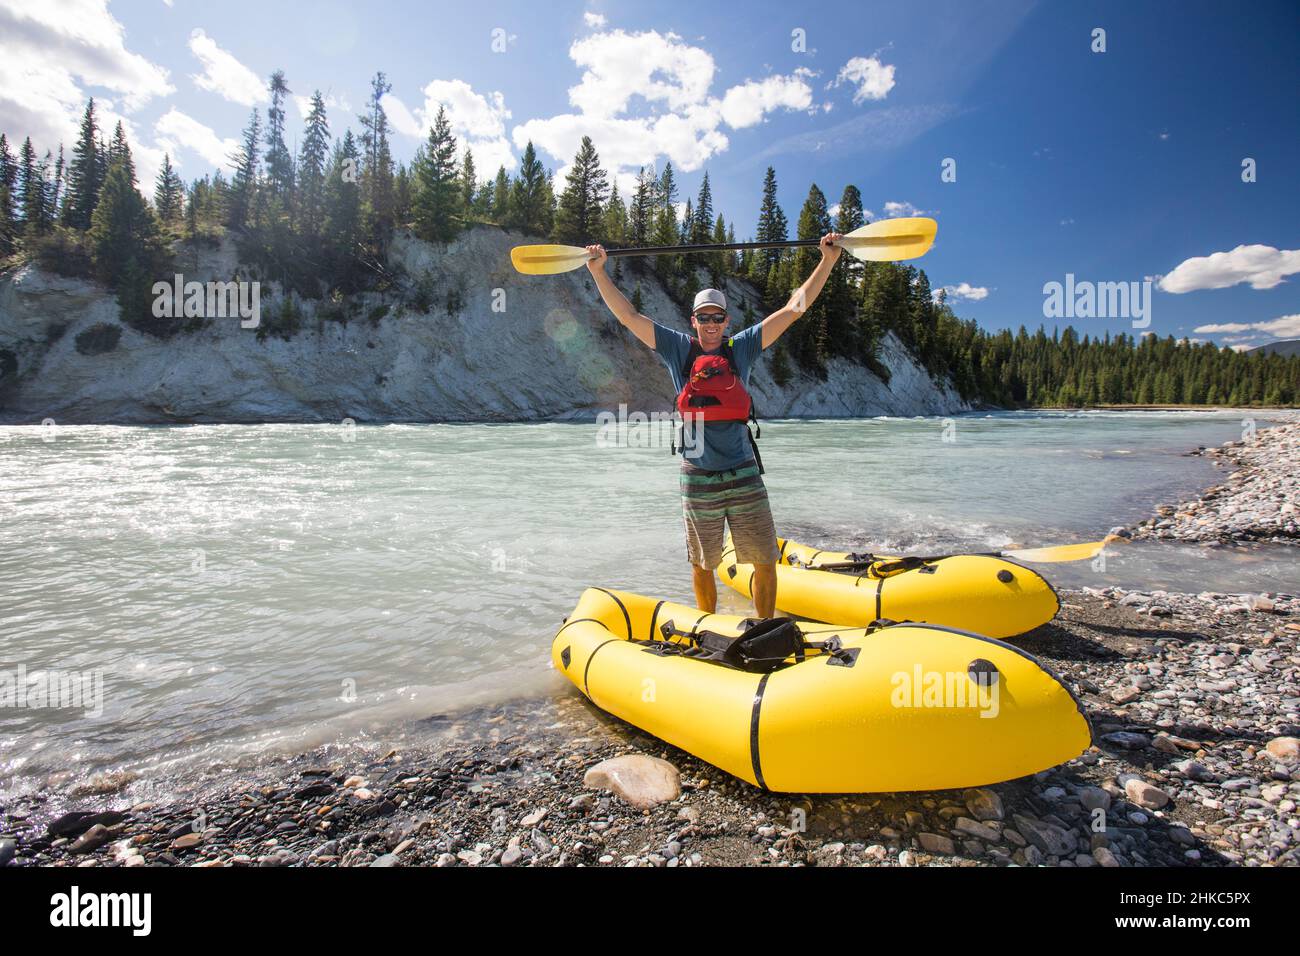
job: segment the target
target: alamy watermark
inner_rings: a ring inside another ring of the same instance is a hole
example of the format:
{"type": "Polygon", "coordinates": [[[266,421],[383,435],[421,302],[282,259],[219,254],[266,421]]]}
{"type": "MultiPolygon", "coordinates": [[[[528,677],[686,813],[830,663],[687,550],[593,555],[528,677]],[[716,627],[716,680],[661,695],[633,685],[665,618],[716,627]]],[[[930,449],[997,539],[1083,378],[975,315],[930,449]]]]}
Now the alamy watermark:
{"type": "Polygon", "coordinates": [[[925,671],[918,662],[911,671],[898,671],[891,676],[891,705],[896,708],[925,708],[974,709],[980,711],[980,718],[995,718],[1000,711],[999,696],[999,683],[996,670],[958,671],[925,671]]]}
{"type": "Polygon", "coordinates": [[[49,709],[82,709],[87,717],[97,718],[103,715],[103,669],[82,672],[51,670],[39,670],[29,674],[25,665],[19,664],[15,671],[0,670],[0,708],[49,709]]]}
{"type": "Polygon", "coordinates": [[[260,323],[260,282],[250,281],[207,282],[187,281],[178,272],[171,283],[164,281],[156,282],[151,289],[155,297],[152,306],[152,315],[157,318],[217,318],[238,317],[242,328],[257,328],[260,323]]]}
{"type": "Polygon", "coordinates": [[[600,411],[596,417],[596,447],[601,448],[670,448],[682,453],[688,459],[698,459],[703,452],[703,431],[704,417],[702,413],[679,416],[673,412],[653,412],[629,411],[627,403],[620,403],[617,411],[600,411]]]}
{"type": "Polygon", "coordinates": [[[1045,318],[1129,318],[1134,329],[1145,329],[1151,325],[1151,280],[1120,282],[1094,282],[1086,280],[1077,281],[1073,273],[1067,273],[1064,284],[1053,280],[1045,283],[1042,289],[1044,296],[1043,314],[1045,318]]]}

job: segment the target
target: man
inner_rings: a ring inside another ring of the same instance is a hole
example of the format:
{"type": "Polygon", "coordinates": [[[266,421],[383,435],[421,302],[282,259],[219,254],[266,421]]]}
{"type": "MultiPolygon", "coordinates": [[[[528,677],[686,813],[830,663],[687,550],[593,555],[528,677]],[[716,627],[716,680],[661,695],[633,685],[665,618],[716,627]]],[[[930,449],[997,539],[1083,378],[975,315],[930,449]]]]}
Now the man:
{"type": "Polygon", "coordinates": [[[705,289],[696,296],[691,316],[696,339],[658,324],[638,313],[605,272],[607,256],[601,245],[588,245],[588,266],[603,300],[619,322],[647,346],[655,350],[668,369],[679,396],[680,410],[700,408],[701,421],[695,424],[681,468],[680,483],[683,499],[688,559],[692,567],[697,607],[711,613],[716,610],[717,596],[714,570],[721,561],[725,525],[729,525],[738,563],[754,565],[753,596],[757,616],[767,618],[775,616],[777,544],[772,515],[745,419],[729,408],[737,398],[747,401],[745,387],[760,352],[772,345],[815,301],[840,255],[839,234],[831,232],[820,239],[821,262],[785,306],[757,324],[727,338],[726,297],[717,289],[705,289]],[[708,405],[720,407],[722,420],[712,417],[708,405]]]}

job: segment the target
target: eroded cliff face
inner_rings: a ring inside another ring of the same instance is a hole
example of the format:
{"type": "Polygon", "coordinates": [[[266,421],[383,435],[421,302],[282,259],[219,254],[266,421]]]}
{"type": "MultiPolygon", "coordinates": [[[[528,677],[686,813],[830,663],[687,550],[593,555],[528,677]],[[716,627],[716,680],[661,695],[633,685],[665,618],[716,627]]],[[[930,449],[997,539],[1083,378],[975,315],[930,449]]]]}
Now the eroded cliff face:
{"type": "MultiPolygon", "coordinates": [[[[116,299],[94,283],[56,276],[29,265],[0,281],[0,421],[7,423],[96,423],[418,421],[492,421],[589,418],[604,410],[666,411],[672,404],[671,384],[657,357],[618,325],[602,304],[586,270],[550,277],[521,277],[509,264],[508,249],[526,239],[491,227],[477,227],[444,249],[399,234],[393,242],[392,259],[425,288],[418,309],[409,296],[366,294],[332,305],[300,301],[301,327],[289,340],[242,327],[238,317],[208,319],[203,328],[161,340],[119,322],[116,299]]],[[[968,408],[950,387],[935,384],[896,338],[888,337],[880,357],[893,374],[888,386],[862,366],[835,359],[825,382],[796,372],[783,388],[775,385],[766,359],[755,371],[751,387],[764,418],[947,414],[968,408]]],[[[187,281],[223,281],[246,274],[228,237],[218,246],[180,250],[177,268],[187,281]]],[[[640,280],[643,311],[657,322],[687,331],[687,320],[652,277],[640,280]]],[[[280,309],[284,298],[276,284],[261,284],[262,323],[280,309]]],[[[737,314],[741,298],[756,301],[753,289],[733,279],[726,290],[737,314]]],[[[636,282],[628,272],[620,283],[630,297],[636,282]]]]}

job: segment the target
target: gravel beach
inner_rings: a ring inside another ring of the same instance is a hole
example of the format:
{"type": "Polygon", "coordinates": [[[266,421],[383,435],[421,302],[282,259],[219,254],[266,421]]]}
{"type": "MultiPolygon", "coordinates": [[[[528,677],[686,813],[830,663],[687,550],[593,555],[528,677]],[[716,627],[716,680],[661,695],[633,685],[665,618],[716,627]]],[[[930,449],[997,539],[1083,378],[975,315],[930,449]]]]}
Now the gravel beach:
{"type": "MultiPolygon", "coordinates": [[[[69,792],[54,780],[38,795],[13,799],[0,808],[0,866],[699,866],[703,865],[1060,866],[1267,866],[1300,864],[1300,595],[1144,592],[1102,587],[1061,591],[1063,609],[1055,621],[1015,640],[1073,686],[1093,722],[1094,746],[1078,758],[1044,773],[976,790],[844,796],[765,794],[597,710],[575,693],[470,711],[391,730],[391,737],[264,760],[251,767],[197,769],[191,779],[162,782],[108,774],[69,792]],[[663,801],[639,810],[636,792],[621,796],[583,784],[593,765],[636,754],[663,801]]],[[[1134,536],[1210,542],[1270,540],[1295,545],[1299,424],[1294,419],[1243,442],[1206,452],[1240,467],[1215,488],[1137,527],[1134,536]]]]}
{"type": "Polygon", "coordinates": [[[1195,500],[1158,506],[1156,515],[1133,527],[1133,537],[1196,542],[1228,542],[1259,541],[1295,544],[1300,538],[1300,424],[1295,413],[1269,413],[1269,419],[1281,422],[1273,427],[1254,429],[1254,419],[1246,419],[1242,439],[1216,448],[1199,448],[1189,454],[1206,456],[1222,467],[1235,467],[1222,482],[1205,490],[1195,500]]]}

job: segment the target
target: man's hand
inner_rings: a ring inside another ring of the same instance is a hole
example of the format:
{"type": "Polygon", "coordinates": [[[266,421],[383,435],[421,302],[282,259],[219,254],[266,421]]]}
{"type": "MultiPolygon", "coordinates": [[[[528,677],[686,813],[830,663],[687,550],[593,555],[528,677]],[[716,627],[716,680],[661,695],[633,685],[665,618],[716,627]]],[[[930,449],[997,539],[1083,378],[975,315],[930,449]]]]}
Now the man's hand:
{"type": "Polygon", "coordinates": [[[840,239],[844,237],[841,233],[831,232],[821,238],[819,244],[822,254],[823,259],[833,265],[837,262],[842,252],[842,247],[834,244],[840,239]]]}
{"type": "Polygon", "coordinates": [[[607,258],[607,254],[602,245],[596,244],[586,246],[587,253],[592,257],[586,263],[588,269],[594,275],[599,272],[603,272],[607,258]]]}

